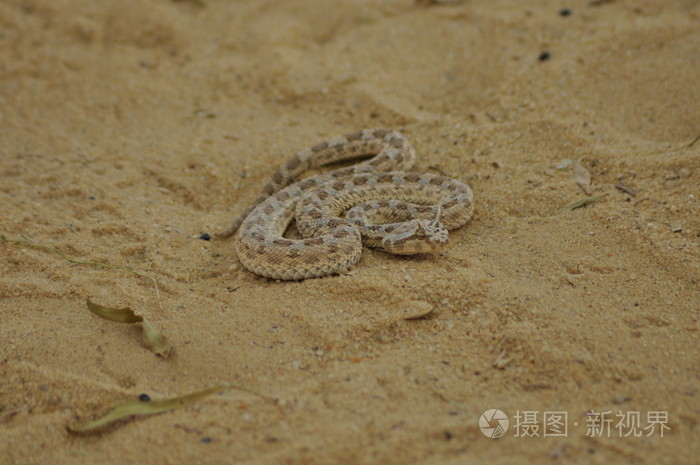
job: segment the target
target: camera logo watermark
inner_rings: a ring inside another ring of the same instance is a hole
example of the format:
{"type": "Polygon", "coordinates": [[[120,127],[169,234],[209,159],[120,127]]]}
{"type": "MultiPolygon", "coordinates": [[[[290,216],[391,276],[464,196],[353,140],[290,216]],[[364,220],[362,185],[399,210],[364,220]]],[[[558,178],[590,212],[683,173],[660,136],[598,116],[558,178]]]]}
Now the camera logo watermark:
{"type": "MultiPolygon", "coordinates": [[[[617,412],[607,411],[598,412],[591,410],[582,415],[581,426],[586,428],[585,436],[590,437],[649,437],[653,435],[664,437],[664,433],[671,429],[668,425],[669,420],[667,411],[649,411],[644,415],[638,411],[617,412]]],[[[568,437],[569,429],[568,411],[523,411],[517,410],[513,418],[513,437],[568,437]]],[[[507,414],[499,409],[490,409],[483,412],[479,419],[479,428],[486,437],[496,439],[503,437],[506,433],[511,423],[507,414]]],[[[579,421],[572,421],[572,427],[579,427],[579,421]]]]}
{"type": "Polygon", "coordinates": [[[496,409],[490,409],[484,412],[483,412],[479,420],[479,426],[481,431],[485,436],[493,439],[497,439],[505,435],[509,427],[509,420],[507,416],[503,411],[496,409]]]}

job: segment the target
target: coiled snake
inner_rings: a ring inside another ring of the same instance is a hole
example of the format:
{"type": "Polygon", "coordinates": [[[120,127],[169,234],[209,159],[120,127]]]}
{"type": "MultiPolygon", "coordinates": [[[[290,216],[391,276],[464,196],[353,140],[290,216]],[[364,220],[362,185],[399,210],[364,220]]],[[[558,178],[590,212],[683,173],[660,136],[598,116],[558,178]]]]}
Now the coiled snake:
{"type": "Polygon", "coordinates": [[[298,153],[278,169],[255,202],[219,236],[229,237],[239,230],[236,240],[238,257],[245,268],[259,275],[280,280],[299,280],[347,272],[360,259],[363,244],[397,254],[437,253],[446,245],[449,230],[459,228],[471,218],[473,211],[473,193],[467,185],[449,177],[408,172],[415,162],[415,150],[400,132],[383,129],[367,129],[328,140],[298,153]],[[306,171],[336,162],[370,155],[374,157],[351,166],[297,181],[299,175],[306,171]],[[294,218],[304,239],[289,239],[282,236],[294,218]]]}

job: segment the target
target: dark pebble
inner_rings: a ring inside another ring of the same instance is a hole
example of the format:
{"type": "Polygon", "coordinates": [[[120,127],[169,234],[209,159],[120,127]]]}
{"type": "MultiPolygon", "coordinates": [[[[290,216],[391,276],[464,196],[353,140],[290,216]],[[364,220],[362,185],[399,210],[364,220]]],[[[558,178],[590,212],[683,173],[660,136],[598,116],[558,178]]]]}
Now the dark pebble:
{"type": "Polygon", "coordinates": [[[209,241],[211,239],[211,235],[208,233],[202,233],[199,238],[201,240],[209,241]]]}
{"type": "Polygon", "coordinates": [[[549,59],[551,55],[550,54],[550,53],[546,51],[542,51],[544,52],[541,52],[538,58],[539,61],[545,61],[549,59]]]}
{"type": "Polygon", "coordinates": [[[569,9],[567,8],[559,10],[559,14],[560,16],[565,17],[571,15],[572,11],[569,9]]]}
{"type": "Polygon", "coordinates": [[[149,395],[144,393],[142,394],[140,394],[138,399],[142,402],[149,402],[151,399],[149,395]]]}
{"type": "Polygon", "coordinates": [[[202,437],[200,441],[205,444],[211,443],[214,440],[210,437],[202,437]]]}

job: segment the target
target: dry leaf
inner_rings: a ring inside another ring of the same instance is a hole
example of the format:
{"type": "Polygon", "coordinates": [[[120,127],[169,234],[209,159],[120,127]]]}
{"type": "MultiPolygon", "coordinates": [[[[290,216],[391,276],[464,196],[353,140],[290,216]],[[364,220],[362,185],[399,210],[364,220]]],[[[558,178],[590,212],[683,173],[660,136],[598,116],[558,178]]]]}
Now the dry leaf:
{"type": "Polygon", "coordinates": [[[578,186],[588,195],[590,195],[591,189],[591,175],[589,171],[583,167],[582,167],[578,161],[574,166],[573,171],[573,177],[578,186]]]}
{"type": "Polygon", "coordinates": [[[604,194],[600,195],[591,197],[586,197],[570,204],[566,207],[566,209],[571,210],[573,210],[594,202],[599,200],[607,195],[608,194],[604,194]]]}
{"type": "Polygon", "coordinates": [[[434,305],[428,302],[415,300],[402,304],[404,316],[402,316],[402,320],[413,320],[422,318],[428,315],[433,311],[434,305]]]}
{"type": "Polygon", "coordinates": [[[143,318],[140,316],[135,314],[129,307],[119,308],[113,308],[104,306],[94,303],[88,299],[87,302],[87,306],[91,312],[105,319],[116,322],[123,323],[133,323],[142,322],[143,318]]]}
{"type": "Polygon", "coordinates": [[[145,346],[154,353],[164,358],[169,358],[172,351],[172,347],[165,336],[157,329],[147,321],[143,321],[142,325],[143,327],[143,337],[142,339],[145,346]]]}
{"type": "Polygon", "coordinates": [[[68,431],[74,433],[92,433],[97,432],[98,428],[110,423],[130,416],[139,415],[150,415],[165,412],[190,405],[211,395],[219,393],[227,389],[227,386],[217,386],[174,398],[146,402],[134,401],[125,403],[113,408],[111,412],[100,418],[77,427],[73,427],[67,426],[68,431]]]}
{"type": "Polygon", "coordinates": [[[568,168],[574,163],[573,160],[569,159],[565,159],[561,161],[554,167],[558,170],[564,170],[568,168]]]}
{"type": "Polygon", "coordinates": [[[143,342],[146,347],[157,355],[167,358],[172,354],[172,347],[165,336],[151,324],[143,319],[143,317],[134,313],[129,307],[121,308],[112,308],[96,304],[88,299],[87,306],[91,312],[101,317],[111,321],[122,323],[142,323],[143,335],[143,342]]]}

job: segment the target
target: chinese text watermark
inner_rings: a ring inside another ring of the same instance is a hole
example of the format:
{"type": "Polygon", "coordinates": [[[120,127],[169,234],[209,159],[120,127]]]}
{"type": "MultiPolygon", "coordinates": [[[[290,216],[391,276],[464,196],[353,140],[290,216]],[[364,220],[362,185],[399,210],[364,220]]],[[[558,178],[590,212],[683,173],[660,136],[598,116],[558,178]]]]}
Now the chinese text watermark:
{"type": "MultiPolygon", "coordinates": [[[[484,435],[490,438],[497,439],[505,435],[512,423],[512,433],[514,437],[568,437],[570,429],[570,424],[567,411],[559,411],[517,410],[511,421],[506,413],[498,409],[489,409],[484,412],[479,419],[479,428],[484,435]]],[[[672,429],[668,426],[669,416],[667,411],[648,411],[644,413],[639,411],[603,411],[599,412],[591,410],[585,414],[585,421],[571,421],[572,427],[586,426],[585,436],[590,437],[649,437],[653,435],[664,437],[664,433],[672,429]]]]}

